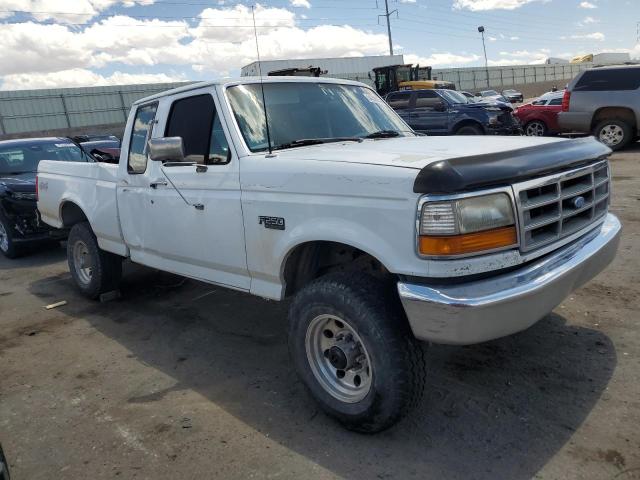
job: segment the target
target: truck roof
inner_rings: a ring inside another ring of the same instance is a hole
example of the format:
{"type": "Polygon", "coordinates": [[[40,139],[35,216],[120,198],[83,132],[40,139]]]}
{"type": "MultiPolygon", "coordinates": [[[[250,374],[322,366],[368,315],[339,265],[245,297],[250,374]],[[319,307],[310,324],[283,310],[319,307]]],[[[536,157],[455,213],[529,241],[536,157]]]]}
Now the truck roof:
{"type": "Polygon", "coordinates": [[[168,96],[189,91],[212,86],[219,85],[226,87],[240,84],[265,83],[281,83],[285,82],[290,83],[328,83],[353,85],[369,87],[360,82],[349,80],[326,77],[306,77],[284,76],[265,76],[259,77],[244,77],[233,79],[223,79],[199,82],[176,88],[145,97],[134,102],[133,105],[137,105],[168,96]]]}
{"type": "Polygon", "coordinates": [[[0,141],[0,146],[13,146],[18,147],[26,145],[31,145],[45,143],[57,142],[74,143],[73,141],[68,138],[64,137],[42,137],[38,138],[22,138],[18,139],[4,140],[0,141]]]}

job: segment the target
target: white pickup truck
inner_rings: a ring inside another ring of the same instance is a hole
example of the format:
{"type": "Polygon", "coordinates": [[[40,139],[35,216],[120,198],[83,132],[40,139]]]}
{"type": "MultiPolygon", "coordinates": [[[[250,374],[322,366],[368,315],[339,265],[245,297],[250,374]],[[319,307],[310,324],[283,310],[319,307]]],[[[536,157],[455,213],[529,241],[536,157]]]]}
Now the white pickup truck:
{"type": "Polygon", "coordinates": [[[610,180],[609,149],[591,138],[575,140],[477,136],[439,137],[417,136],[371,88],[357,82],[297,77],[268,77],[195,84],[136,101],[127,123],[119,165],[41,161],[38,172],[39,210],[43,221],[56,228],[69,228],[68,267],[80,291],[92,299],[118,288],[122,259],[275,300],[291,298],[289,341],[291,357],[300,377],[323,409],[351,429],[372,433],[391,426],[419,400],[424,386],[425,361],[420,341],[462,345],[487,341],[526,329],[555,308],[570,292],[598,274],[616,255],[621,226],[617,218],[608,212],[610,180]]]}

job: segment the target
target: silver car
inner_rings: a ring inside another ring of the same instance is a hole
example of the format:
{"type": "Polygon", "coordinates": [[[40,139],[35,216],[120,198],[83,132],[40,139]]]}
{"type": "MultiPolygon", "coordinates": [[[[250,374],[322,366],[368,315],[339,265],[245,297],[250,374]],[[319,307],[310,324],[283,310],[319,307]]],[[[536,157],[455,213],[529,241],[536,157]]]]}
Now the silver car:
{"type": "Polygon", "coordinates": [[[558,118],[560,129],[565,132],[592,133],[596,138],[614,150],[619,150],[638,137],[638,126],[640,122],[640,65],[615,66],[595,68],[581,72],[569,83],[564,95],[562,109],[558,118]]]}

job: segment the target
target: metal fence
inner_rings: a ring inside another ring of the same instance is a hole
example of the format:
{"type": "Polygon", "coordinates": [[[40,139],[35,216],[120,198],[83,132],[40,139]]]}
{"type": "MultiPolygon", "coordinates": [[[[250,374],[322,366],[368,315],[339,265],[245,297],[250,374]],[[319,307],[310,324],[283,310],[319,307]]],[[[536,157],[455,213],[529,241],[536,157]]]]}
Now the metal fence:
{"type": "Polygon", "coordinates": [[[172,83],[59,89],[11,91],[0,91],[0,135],[61,129],[70,129],[97,125],[122,124],[126,122],[131,105],[135,101],[146,96],[183,85],[189,82],[172,83]]]}
{"type": "MultiPolygon", "coordinates": [[[[490,88],[494,89],[553,81],[560,83],[566,83],[573,78],[581,71],[592,67],[593,63],[584,63],[580,64],[523,65],[515,66],[493,67],[486,68],[482,67],[457,68],[441,69],[433,68],[432,73],[432,78],[453,82],[458,90],[465,90],[476,91],[490,88]]],[[[369,72],[362,72],[358,73],[329,75],[339,78],[354,80],[373,85],[372,77],[369,76],[369,72]]]]}

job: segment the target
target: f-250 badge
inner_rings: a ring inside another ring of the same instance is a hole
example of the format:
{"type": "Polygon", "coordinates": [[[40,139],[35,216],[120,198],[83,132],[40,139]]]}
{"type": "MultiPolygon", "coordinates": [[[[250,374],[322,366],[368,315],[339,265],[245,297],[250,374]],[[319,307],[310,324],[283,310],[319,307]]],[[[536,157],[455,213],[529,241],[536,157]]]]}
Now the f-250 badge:
{"type": "Polygon", "coordinates": [[[259,224],[264,226],[265,228],[270,229],[285,230],[285,219],[281,217],[259,216],[259,224]]]}

